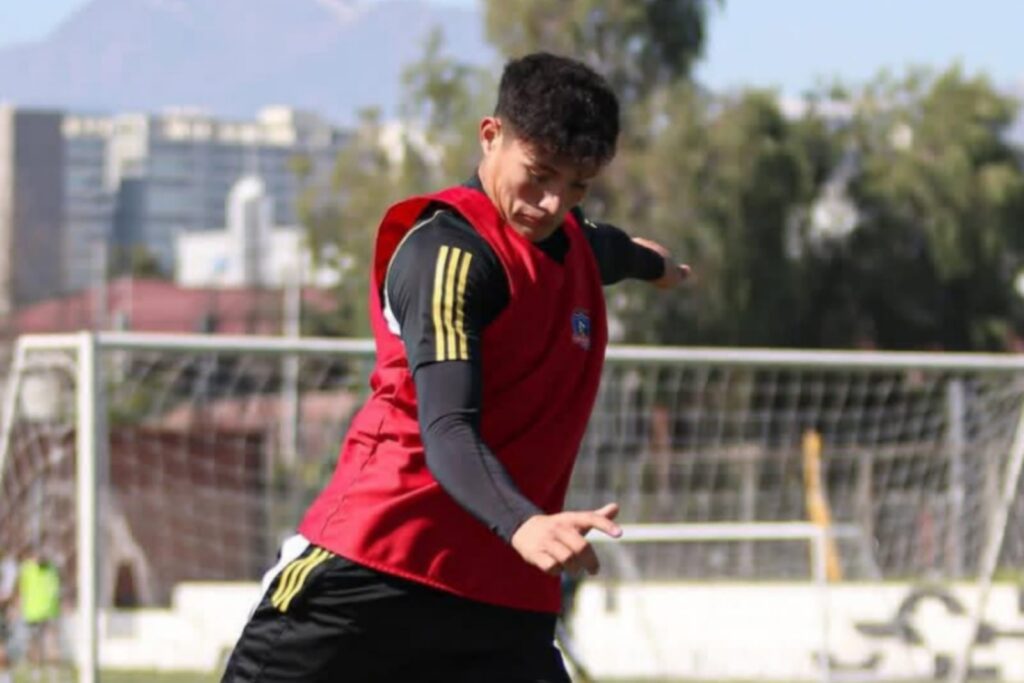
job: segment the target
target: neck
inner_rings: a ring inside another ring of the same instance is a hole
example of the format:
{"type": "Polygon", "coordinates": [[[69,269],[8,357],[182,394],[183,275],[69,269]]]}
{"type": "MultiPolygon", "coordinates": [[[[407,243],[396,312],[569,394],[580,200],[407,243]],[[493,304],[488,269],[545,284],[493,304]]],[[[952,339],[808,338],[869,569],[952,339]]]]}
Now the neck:
{"type": "Polygon", "coordinates": [[[494,173],[486,159],[482,159],[477,168],[477,174],[481,185],[485,193],[495,208],[502,216],[503,220],[506,220],[496,196],[494,177],[494,173]]]}
{"type": "Polygon", "coordinates": [[[509,217],[505,215],[504,210],[499,200],[496,189],[497,181],[496,173],[491,165],[487,163],[486,157],[478,165],[477,172],[482,188],[501,218],[503,222],[511,227],[517,232],[526,236],[524,231],[520,227],[509,221],[509,217]]]}

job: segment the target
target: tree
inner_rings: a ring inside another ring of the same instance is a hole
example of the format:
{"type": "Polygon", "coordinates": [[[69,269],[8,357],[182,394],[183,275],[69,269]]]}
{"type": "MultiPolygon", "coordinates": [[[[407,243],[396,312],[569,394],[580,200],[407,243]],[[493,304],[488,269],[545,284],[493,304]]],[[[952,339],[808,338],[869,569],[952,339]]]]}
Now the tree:
{"type": "Polygon", "coordinates": [[[993,350],[1005,348],[1014,330],[1015,297],[1012,282],[1024,263],[1024,182],[1019,153],[1005,137],[1018,109],[1016,103],[1001,94],[982,76],[968,77],[958,66],[939,74],[917,70],[900,79],[884,74],[849,97],[853,114],[839,132],[860,157],[860,171],[851,182],[850,191],[862,218],[848,241],[818,264],[830,277],[818,291],[817,310],[838,312],[843,325],[868,325],[878,345],[887,348],[941,348],[951,350],[993,350]]]}
{"type": "Polygon", "coordinates": [[[443,54],[443,35],[435,30],[426,41],[423,58],[406,69],[403,78],[405,89],[401,121],[385,125],[376,109],[364,111],[350,143],[339,155],[327,190],[317,183],[308,159],[297,158],[292,165],[302,187],[298,205],[300,219],[307,231],[307,240],[317,265],[332,266],[340,275],[336,290],[338,306],[334,312],[311,315],[306,322],[307,334],[364,335],[369,333],[367,312],[369,272],[377,226],[386,207],[400,199],[464,180],[472,171],[478,150],[475,136],[466,134],[474,130],[484,96],[493,87],[485,71],[458,63],[443,54]]]}
{"type": "MultiPolygon", "coordinates": [[[[581,59],[607,78],[621,99],[623,125],[618,157],[591,189],[585,209],[598,220],[609,220],[635,234],[655,237],[683,254],[680,248],[687,240],[680,231],[696,216],[695,204],[685,204],[684,195],[693,198],[679,178],[662,183],[661,166],[695,164],[700,156],[702,132],[696,122],[703,119],[707,105],[690,80],[692,66],[703,51],[707,18],[715,3],[708,0],[647,0],[627,3],[610,0],[582,0],[555,4],[541,0],[491,0],[485,4],[488,36],[504,55],[511,58],[531,51],[545,50],[581,59]],[[659,202],[667,197],[672,199],[671,206],[659,202]],[[664,159],[666,153],[676,158],[664,159]]],[[[693,310],[691,297],[661,303],[641,288],[628,286],[615,292],[610,301],[613,312],[625,326],[625,338],[634,341],[682,341],[678,332],[693,327],[676,324],[685,311],[668,314],[668,308],[693,310]]]]}
{"type": "Polygon", "coordinates": [[[796,120],[783,116],[773,92],[749,90],[730,97],[716,98],[690,84],[680,83],[650,101],[647,119],[661,123],[649,147],[626,151],[617,186],[629,198],[630,206],[620,206],[614,217],[633,232],[653,236],[696,267],[695,283],[687,296],[663,297],[641,286],[630,286],[612,300],[614,311],[626,322],[627,339],[638,342],[789,346],[798,342],[804,293],[804,269],[798,254],[789,248],[790,234],[799,208],[811,202],[838,155],[824,122],[812,113],[796,120]]]}
{"type": "MultiPolygon", "coordinates": [[[[329,267],[339,274],[336,289],[337,310],[332,313],[311,317],[307,323],[311,328],[308,332],[321,334],[356,335],[368,333],[366,310],[368,266],[372,258],[374,232],[383,207],[401,196],[391,161],[382,143],[383,132],[379,114],[375,109],[360,113],[360,122],[350,142],[337,158],[327,193],[314,183],[309,173],[302,180],[303,187],[298,204],[298,211],[316,267],[329,267]]],[[[296,169],[301,171],[301,163],[296,163],[296,169]]]]}
{"type": "MultiPolygon", "coordinates": [[[[506,57],[544,48],[585,60],[607,76],[622,98],[624,127],[618,157],[593,187],[585,207],[591,215],[666,244],[696,267],[696,284],[680,297],[656,296],[640,283],[615,289],[609,304],[628,341],[727,345],[937,347],[953,349],[1001,348],[1024,312],[1024,299],[1014,296],[1011,283],[1024,264],[1024,193],[1019,152],[1006,142],[1004,133],[1016,110],[1013,102],[997,93],[983,77],[969,78],[955,68],[937,76],[915,71],[900,80],[887,75],[860,89],[837,86],[812,92],[802,114],[784,113],[774,92],[749,89],[721,96],[706,92],[691,80],[691,68],[703,49],[707,16],[719,4],[706,0],[581,0],[557,4],[536,0],[487,1],[487,34],[506,57]]],[[[405,76],[404,124],[388,153],[380,144],[385,127],[375,115],[364,116],[352,146],[341,155],[329,201],[309,195],[300,204],[319,258],[336,259],[345,276],[339,291],[344,309],[330,330],[360,332],[373,231],[384,206],[402,196],[462,181],[480,155],[472,130],[493,105],[495,76],[444,55],[441,35],[435,32],[405,76]]]]}
{"type": "Polygon", "coordinates": [[[573,56],[587,62],[607,78],[627,107],[643,100],[658,88],[689,78],[692,66],[702,53],[706,35],[705,29],[709,12],[713,4],[712,0],[643,0],[628,2],[613,0],[575,0],[571,2],[551,2],[547,0],[487,0],[486,5],[486,25],[488,38],[507,58],[538,50],[544,50],[573,56]]]}
{"type": "Polygon", "coordinates": [[[424,189],[441,184],[460,182],[468,177],[474,170],[480,154],[479,142],[474,134],[481,116],[494,106],[493,99],[497,84],[495,75],[488,70],[465,64],[445,55],[443,33],[435,29],[429,36],[425,44],[424,54],[420,61],[409,66],[403,74],[404,95],[401,109],[403,118],[420,137],[419,141],[411,140],[407,144],[418,144],[420,156],[432,162],[426,167],[434,172],[421,179],[424,189]]]}
{"type": "Polygon", "coordinates": [[[142,245],[115,247],[111,255],[108,268],[108,277],[128,276],[138,278],[169,279],[168,274],[156,256],[142,245]]]}

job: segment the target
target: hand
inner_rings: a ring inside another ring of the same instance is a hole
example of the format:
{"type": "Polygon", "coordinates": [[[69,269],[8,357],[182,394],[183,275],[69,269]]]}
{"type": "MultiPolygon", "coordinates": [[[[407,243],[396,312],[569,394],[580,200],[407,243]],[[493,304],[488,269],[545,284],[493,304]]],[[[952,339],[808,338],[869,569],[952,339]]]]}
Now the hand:
{"type": "Polygon", "coordinates": [[[663,246],[653,241],[638,237],[633,239],[634,242],[654,251],[662,256],[665,262],[664,276],[651,282],[656,287],[660,289],[670,289],[676,287],[690,276],[691,270],[688,265],[677,263],[672,257],[671,253],[663,246]]]}
{"type": "Polygon", "coordinates": [[[572,511],[549,515],[536,515],[527,519],[512,536],[511,544],[526,562],[551,575],[556,575],[563,571],[578,575],[584,570],[590,574],[596,574],[600,565],[592,546],[583,537],[592,529],[596,529],[614,538],[620,537],[622,530],[613,520],[619,512],[618,504],[610,503],[595,511],[572,511]]]}

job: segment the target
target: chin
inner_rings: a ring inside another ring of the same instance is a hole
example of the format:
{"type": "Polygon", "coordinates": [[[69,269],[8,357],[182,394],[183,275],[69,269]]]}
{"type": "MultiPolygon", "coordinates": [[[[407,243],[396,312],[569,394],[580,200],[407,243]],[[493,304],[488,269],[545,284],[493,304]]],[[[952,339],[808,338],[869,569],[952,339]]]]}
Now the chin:
{"type": "Polygon", "coordinates": [[[553,230],[540,226],[520,223],[512,224],[518,232],[531,242],[536,242],[543,241],[552,234],[553,230]]]}

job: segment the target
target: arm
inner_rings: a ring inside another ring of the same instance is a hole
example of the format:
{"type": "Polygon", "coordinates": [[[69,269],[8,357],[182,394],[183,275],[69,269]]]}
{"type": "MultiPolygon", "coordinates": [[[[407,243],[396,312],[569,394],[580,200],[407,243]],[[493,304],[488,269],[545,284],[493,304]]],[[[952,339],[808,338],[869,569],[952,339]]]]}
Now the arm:
{"type": "Polygon", "coordinates": [[[603,284],[607,285],[614,284],[628,278],[649,281],[661,288],[669,288],[680,282],[689,275],[689,267],[677,264],[666,249],[657,243],[641,238],[632,238],[624,231],[610,224],[592,222],[586,218],[578,207],[572,211],[581,225],[597,260],[603,284]]]}
{"type": "Polygon", "coordinates": [[[401,244],[389,267],[386,289],[389,312],[403,340],[416,385],[419,419],[428,468],[445,491],[467,511],[508,542],[524,520],[541,511],[521,493],[498,458],[483,441],[479,432],[481,391],[480,336],[483,328],[501,312],[508,302],[507,282],[499,261],[482,238],[450,211],[436,214],[401,244]],[[444,274],[451,266],[458,277],[465,272],[465,281],[450,292],[456,301],[447,302],[448,290],[433,287],[439,269],[444,274]],[[454,316],[462,313],[464,338],[456,338],[455,348],[448,349],[446,304],[454,316]],[[437,325],[443,327],[439,346],[437,325]]]}
{"type": "Polygon", "coordinates": [[[448,494],[465,509],[494,532],[508,542],[526,519],[543,512],[521,493],[501,462],[483,441],[479,433],[480,373],[474,362],[456,361],[447,363],[433,363],[422,366],[415,373],[420,425],[425,447],[428,468],[448,494]]]}
{"type": "Polygon", "coordinates": [[[393,257],[386,281],[386,314],[394,332],[402,337],[416,385],[419,418],[428,467],[440,485],[457,503],[516,549],[525,561],[548,573],[598,571],[598,559],[583,535],[593,527],[613,536],[620,533],[612,521],[618,507],[608,506],[596,511],[565,512],[548,516],[522,494],[499,459],[484,442],[479,433],[481,394],[480,342],[482,331],[507,305],[509,295],[505,272],[487,244],[467,225],[450,213],[441,213],[406,239],[393,257]],[[455,301],[447,301],[449,289],[433,287],[438,273],[447,273],[453,257],[459,283],[450,291],[455,301]],[[448,346],[450,328],[445,312],[464,322],[456,333],[454,348],[448,346]]]}

